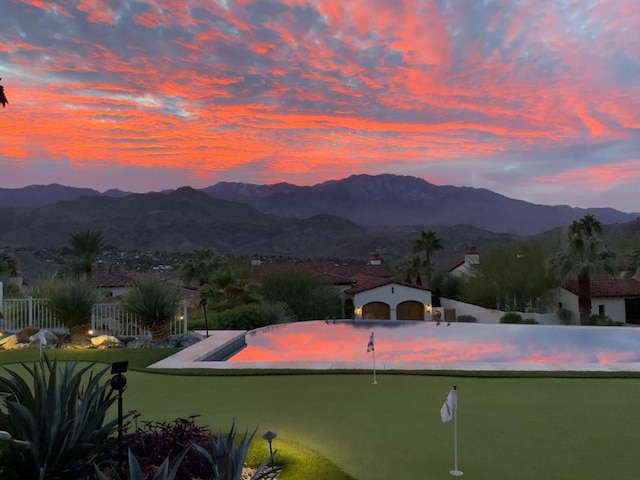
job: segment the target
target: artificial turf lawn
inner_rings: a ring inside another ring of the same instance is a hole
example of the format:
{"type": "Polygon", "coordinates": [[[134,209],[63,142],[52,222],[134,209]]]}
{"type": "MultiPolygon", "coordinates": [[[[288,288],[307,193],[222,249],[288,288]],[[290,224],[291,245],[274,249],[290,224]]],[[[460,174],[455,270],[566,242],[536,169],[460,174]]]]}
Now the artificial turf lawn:
{"type": "MultiPolygon", "coordinates": [[[[197,414],[200,423],[224,430],[235,420],[240,429],[258,427],[258,436],[268,429],[279,433],[273,445],[285,456],[288,442],[296,442],[319,452],[357,480],[403,480],[451,478],[447,472],[453,468],[453,422],[441,424],[439,410],[451,385],[457,383],[459,390],[459,467],[468,479],[636,479],[640,470],[640,461],[634,450],[640,436],[640,380],[631,378],[496,378],[452,377],[379,373],[377,385],[371,385],[371,374],[325,374],[242,376],[197,376],[169,375],[132,371],[127,373],[128,385],[125,395],[125,410],[137,409],[145,420],[166,420],[197,414]]],[[[0,361],[12,361],[4,355],[2,351],[0,361]]],[[[312,480],[333,480],[339,476],[312,480]]]]}

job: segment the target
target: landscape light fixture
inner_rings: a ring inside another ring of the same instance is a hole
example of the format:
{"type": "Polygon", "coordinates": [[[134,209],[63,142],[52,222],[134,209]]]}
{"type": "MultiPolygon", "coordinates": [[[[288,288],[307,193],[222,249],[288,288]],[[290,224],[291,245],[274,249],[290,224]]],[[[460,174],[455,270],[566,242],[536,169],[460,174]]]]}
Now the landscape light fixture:
{"type": "Polygon", "coordinates": [[[127,379],[123,374],[127,372],[128,368],[128,361],[117,361],[112,363],[111,372],[112,378],[110,382],[110,387],[118,393],[118,457],[119,471],[123,472],[123,461],[124,457],[123,442],[123,391],[125,390],[127,383],[127,379]]]}
{"type": "Polygon", "coordinates": [[[207,339],[209,337],[209,333],[207,319],[207,309],[206,311],[207,303],[207,299],[203,297],[200,302],[201,306],[202,306],[204,318],[206,335],[207,339]]]}
{"type": "Polygon", "coordinates": [[[264,440],[268,441],[269,445],[269,449],[271,461],[271,466],[273,469],[274,465],[274,459],[272,447],[272,441],[277,437],[276,433],[269,430],[264,434],[263,433],[262,437],[264,440]]]}

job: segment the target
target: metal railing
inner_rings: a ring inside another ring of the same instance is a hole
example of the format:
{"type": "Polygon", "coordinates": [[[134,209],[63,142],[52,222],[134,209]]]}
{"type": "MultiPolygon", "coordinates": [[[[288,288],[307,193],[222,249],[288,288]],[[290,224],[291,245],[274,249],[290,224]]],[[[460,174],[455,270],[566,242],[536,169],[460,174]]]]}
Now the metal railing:
{"type": "MultiPolygon", "coordinates": [[[[66,333],[69,329],[56,319],[54,313],[48,308],[48,299],[29,299],[3,299],[0,303],[0,311],[4,318],[0,318],[0,330],[9,333],[15,333],[27,326],[32,326],[60,333],[66,333]]],[[[91,320],[91,327],[95,335],[106,334],[116,336],[130,336],[149,335],[149,332],[140,326],[136,316],[121,309],[118,303],[102,303],[93,305],[91,320]]],[[[187,333],[187,310],[186,303],[182,303],[181,310],[170,324],[171,335],[187,333]]]]}

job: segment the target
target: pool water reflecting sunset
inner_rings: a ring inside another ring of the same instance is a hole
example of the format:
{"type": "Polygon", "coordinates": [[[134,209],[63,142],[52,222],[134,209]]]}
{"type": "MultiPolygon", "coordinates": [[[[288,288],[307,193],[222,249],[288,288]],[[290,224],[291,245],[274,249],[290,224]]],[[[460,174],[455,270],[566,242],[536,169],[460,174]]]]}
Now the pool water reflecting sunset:
{"type": "Polygon", "coordinates": [[[392,321],[375,322],[365,321],[312,321],[269,326],[249,332],[245,335],[246,347],[229,358],[226,362],[372,362],[372,353],[367,353],[367,344],[372,331],[375,337],[375,359],[377,364],[436,364],[470,362],[539,364],[624,364],[640,362],[640,329],[620,327],[592,327],[501,324],[497,325],[454,323],[449,326],[445,323],[392,321]]]}

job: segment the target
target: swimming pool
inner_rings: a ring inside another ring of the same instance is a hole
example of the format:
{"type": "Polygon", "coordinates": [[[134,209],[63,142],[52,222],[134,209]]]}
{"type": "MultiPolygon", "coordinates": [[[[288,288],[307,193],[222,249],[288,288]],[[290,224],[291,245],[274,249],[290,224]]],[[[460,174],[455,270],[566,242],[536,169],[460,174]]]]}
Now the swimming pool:
{"type": "Polygon", "coordinates": [[[188,368],[226,368],[372,369],[375,353],[376,368],[380,370],[570,370],[640,371],[640,329],[628,327],[596,327],[453,323],[449,326],[445,323],[401,321],[367,321],[334,320],[290,323],[270,326],[236,335],[233,351],[217,348],[200,355],[188,368]],[[375,339],[375,352],[367,352],[367,345],[372,332],[375,339]]]}

